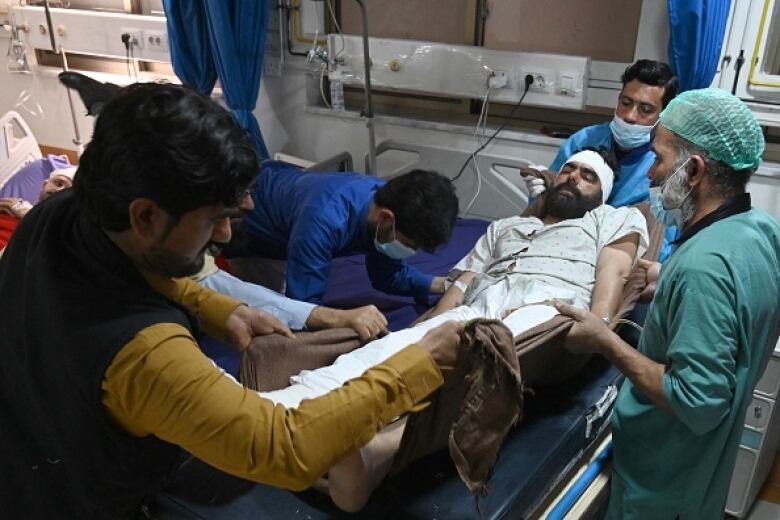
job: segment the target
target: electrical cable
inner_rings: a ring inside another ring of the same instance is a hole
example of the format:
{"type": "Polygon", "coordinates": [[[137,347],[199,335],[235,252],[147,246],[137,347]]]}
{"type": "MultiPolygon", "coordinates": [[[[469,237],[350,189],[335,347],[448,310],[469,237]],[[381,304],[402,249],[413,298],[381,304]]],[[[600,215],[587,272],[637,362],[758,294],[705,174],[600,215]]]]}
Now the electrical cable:
{"type": "Polygon", "coordinates": [[[642,333],[643,329],[643,327],[630,320],[621,318],[615,321],[615,324],[624,324],[628,325],[632,327],[641,333],[642,333]]]}
{"type": "Polygon", "coordinates": [[[490,80],[493,76],[492,72],[488,79],[488,90],[486,95],[483,101],[483,106],[481,111],[482,127],[481,135],[478,140],[478,144],[482,145],[484,140],[486,136],[486,128],[490,105],[490,96],[494,87],[490,84],[490,80]]]}
{"type": "MultiPolygon", "coordinates": [[[[315,35],[312,41],[312,46],[309,52],[309,60],[312,61],[317,46],[320,28],[320,17],[319,6],[322,2],[315,2],[315,35]]],[[[319,81],[319,91],[323,102],[329,110],[331,106],[325,95],[323,83],[324,83],[324,77],[327,67],[327,63],[322,63],[320,68],[319,81]]],[[[324,16],[324,10],[322,14],[324,16]]]]}
{"type": "Polygon", "coordinates": [[[338,59],[343,53],[345,49],[345,42],[343,33],[341,28],[338,22],[333,8],[330,0],[326,0],[326,3],[330,12],[332,20],[340,36],[341,44],[341,49],[335,54],[334,61],[338,59]]]}
{"type": "Polygon", "coordinates": [[[521,104],[529,90],[530,86],[533,82],[533,76],[527,74],[524,79],[525,85],[524,91],[517,103],[513,107],[500,126],[490,137],[489,139],[471,154],[464,163],[457,175],[450,180],[454,183],[460,178],[469,162],[475,159],[476,155],[489,145],[493,140],[506,126],[515,111],[521,104]]]}
{"type": "MultiPolygon", "coordinates": [[[[475,129],[474,136],[478,145],[482,145],[482,138],[484,137],[485,127],[487,121],[487,117],[490,97],[493,87],[489,86],[488,88],[482,104],[482,109],[475,129]],[[482,126],[482,137],[480,137],[480,126],[482,126]]],[[[477,175],[477,187],[473,197],[465,208],[464,213],[468,213],[475,203],[481,191],[482,183],[482,175],[475,157],[473,153],[471,159],[473,159],[475,171],[477,175]]]]}
{"type": "Polygon", "coordinates": [[[324,74],[327,68],[327,64],[323,63],[321,66],[321,69],[319,81],[319,88],[322,100],[328,109],[332,107],[326,98],[323,85],[324,81],[324,74]]]}
{"type": "Polygon", "coordinates": [[[138,73],[135,60],[132,41],[129,48],[130,56],[130,61],[132,65],[133,72],[133,76],[136,82],[138,82],[138,73]]]}

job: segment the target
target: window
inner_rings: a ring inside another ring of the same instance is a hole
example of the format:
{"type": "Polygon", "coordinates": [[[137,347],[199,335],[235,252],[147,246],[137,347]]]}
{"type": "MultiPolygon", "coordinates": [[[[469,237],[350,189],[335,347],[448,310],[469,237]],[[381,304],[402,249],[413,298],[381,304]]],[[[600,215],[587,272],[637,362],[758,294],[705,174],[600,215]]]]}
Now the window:
{"type": "Polygon", "coordinates": [[[780,88],[780,1],[774,0],[764,0],[763,9],[756,42],[756,51],[755,60],[751,65],[749,82],[753,85],[776,87],[780,88]]]}

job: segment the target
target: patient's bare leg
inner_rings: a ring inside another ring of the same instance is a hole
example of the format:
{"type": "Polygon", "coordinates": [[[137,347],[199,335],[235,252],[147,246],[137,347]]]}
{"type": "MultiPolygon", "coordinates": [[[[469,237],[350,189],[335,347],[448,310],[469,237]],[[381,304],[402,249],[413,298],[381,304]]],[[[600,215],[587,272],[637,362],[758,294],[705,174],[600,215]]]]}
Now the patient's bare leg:
{"type": "Polygon", "coordinates": [[[328,472],[328,488],[333,502],[341,509],[348,512],[356,512],[363,508],[368,501],[372,493],[379,485],[391,469],[394,457],[400,445],[407,419],[404,417],[385,427],[364,447],[335,466],[328,472]]]}

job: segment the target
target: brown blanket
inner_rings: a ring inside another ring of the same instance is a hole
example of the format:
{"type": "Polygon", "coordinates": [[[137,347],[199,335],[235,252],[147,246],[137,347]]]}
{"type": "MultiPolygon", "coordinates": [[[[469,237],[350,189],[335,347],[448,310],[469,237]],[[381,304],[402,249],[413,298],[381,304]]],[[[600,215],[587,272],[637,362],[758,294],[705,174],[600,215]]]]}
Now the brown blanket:
{"type": "Polygon", "coordinates": [[[316,332],[299,332],[293,339],[278,335],[262,336],[254,338],[250,346],[243,354],[240,368],[239,379],[246,386],[258,391],[265,392],[288,387],[290,378],[303,370],[311,370],[332,364],[338,356],[358,348],[361,344],[357,333],[350,328],[324,330],[316,332]]]}
{"type": "Polygon", "coordinates": [[[454,370],[444,373],[446,383],[437,393],[430,406],[423,411],[409,416],[399,450],[394,459],[390,474],[396,473],[413,461],[446,445],[460,476],[472,492],[484,495],[487,491],[487,483],[498,456],[498,451],[508,431],[522,415],[523,389],[520,368],[509,329],[500,321],[479,319],[468,322],[461,333],[461,345],[463,349],[458,365],[454,370]]]}

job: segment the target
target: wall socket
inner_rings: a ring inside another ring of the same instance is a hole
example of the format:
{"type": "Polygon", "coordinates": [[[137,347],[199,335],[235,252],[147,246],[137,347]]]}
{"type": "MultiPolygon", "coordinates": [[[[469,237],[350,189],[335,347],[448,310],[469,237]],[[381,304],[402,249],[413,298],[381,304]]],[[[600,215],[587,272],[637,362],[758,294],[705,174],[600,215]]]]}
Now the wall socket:
{"type": "Polygon", "coordinates": [[[125,34],[129,34],[130,38],[129,43],[132,48],[141,49],[143,48],[143,31],[137,28],[124,28],[124,27],[120,29],[120,41],[121,39],[121,35],[125,34]]]}
{"type": "Polygon", "coordinates": [[[488,80],[488,86],[496,89],[507,88],[509,87],[508,80],[508,76],[506,71],[502,70],[494,70],[488,80]]]}
{"type": "Polygon", "coordinates": [[[158,31],[148,30],[143,32],[144,39],[144,43],[149,51],[160,52],[167,52],[169,48],[168,43],[167,31],[158,31]]]}
{"type": "Polygon", "coordinates": [[[524,78],[526,74],[533,76],[533,81],[529,87],[529,91],[540,93],[549,93],[555,85],[554,78],[555,74],[549,71],[543,71],[523,70],[521,76],[524,78]]]}

